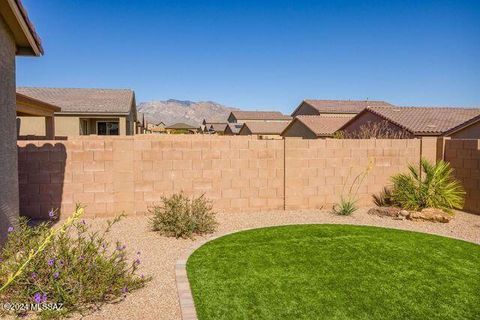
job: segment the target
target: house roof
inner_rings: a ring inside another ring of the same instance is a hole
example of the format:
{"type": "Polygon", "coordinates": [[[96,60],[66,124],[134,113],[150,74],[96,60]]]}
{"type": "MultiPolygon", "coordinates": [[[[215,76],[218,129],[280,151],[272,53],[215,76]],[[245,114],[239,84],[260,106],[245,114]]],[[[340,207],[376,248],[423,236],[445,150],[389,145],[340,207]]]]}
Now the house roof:
{"type": "Polygon", "coordinates": [[[276,122],[245,122],[242,127],[241,126],[240,132],[247,129],[253,134],[276,134],[280,135],[283,131],[289,124],[291,122],[287,121],[278,121],[276,122]]]}
{"type": "Polygon", "coordinates": [[[53,105],[18,93],[16,93],[16,105],[17,115],[40,116],[53,116],[55,112],[62,111],[59,107],[53,105]]]}
{"type": "Polygon", "coordinates": [[[137,122],[139,122],[143,124],[145,120],[145,117],[143,112],[141,112],[137,111],[137,122]]]}
{"type": "Polygon", "coordinates": [[[33,24],[29,18],[25,8],[20,0],[7,0],[0,3],[0,12],[13,34],[17,48],[17,54],[22,55],[34,55],[39,56],[44,53],[40,37],[38,35],[33,24]]]}
{"type": "Polygon", "coordinates": [[[232,111],[231,114],[232,115],[238,120],[291,120],[291,116],[285,115],[284,116],[281,112],[275,111],[232,111]]]}
{"type": "Polygon", "coordinates": [[[164,128],[169,129],[185,129],[189,130],[194,129],[198,129],[197,127],[184,123],[177,123],[170,125],[164,128]]]}
{"type": "Polygon", "coordinates": [[[227,126],[227,123],[214,123],[209,126],[209,130],[212,130],[216,132],[224,132],[227,126]]]}
{"type": "Polygon", "coordinates": [[[296,108],[292,115],[296,113],[297,111],[304,103],[309,105],[321,113],[349,113],[356,114],[360,112],[369,106],[393,106],[388,103],[383,101],[363,100],[326,100],[306,99],[296,108]]]}
{"type": "Polygon", "coordinates": [[[228,123],[226,129],[225,127],[225,131],[227,131],[227,128],[233,133],[231,134],[237,134],[239,133],[241,128],[242,128],[243,124],[233,123],[228,123]]]}
{"type": "MultiPolygon", "coordinates": [[[[480,108],[464,108],[442,107],[395,107],[391,108],[385,107],[369,107],[363,112],[371,112],[387,120],[416,135],[441,135],[460,126],[466,122],[476,117],[480,116],[480,108]]],[[[348,123],[352,122],[361,115],[359,114],[348,123]]],[[[348,125],[347,123],[344,127],[348,125]]]]}
{"type": "Polygon", "coordinates": [[[296,121],[299,121],[312,131],[317,137],[324,136],[331,136],[343,126],[353,118],[353,116],[344,116],[306,115],[297,116],[292,122],[282,133],[286,132],[291,125],[296,121]]]}
{"type": "Polygon", "coordinates": [[[130,113],[134,99],[134,91],[127,89],[100,89],[78,88],[44,88],[20,87],[16,89],[18,93],[58,106],[62,109],[60,113],[80,114],[97,113],[120,114],[126,114],[130,113]]]}

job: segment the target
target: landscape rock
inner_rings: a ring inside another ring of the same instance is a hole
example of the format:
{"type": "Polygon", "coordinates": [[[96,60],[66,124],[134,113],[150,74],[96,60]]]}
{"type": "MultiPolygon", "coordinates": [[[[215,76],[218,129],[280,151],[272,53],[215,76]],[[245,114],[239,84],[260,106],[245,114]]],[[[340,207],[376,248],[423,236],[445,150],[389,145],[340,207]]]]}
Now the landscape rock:
{"type": "Polygon", "coordinates": [[[399,211],[400,213],[401,209],[393,207],[376,207],[369,209],[368,214],[375,215],[382,217],[391,217],[395,218],[399,216],[399,211]]]}
{"type": "Polygon", "coordinates": [[[447,223],[451,220],[453,216],[447,213],[440,209],[432,208],[426,208],[419,212],[412,212],[406,217],[410,220],[417,221],[426,221],[443,223],[447,223]]]}

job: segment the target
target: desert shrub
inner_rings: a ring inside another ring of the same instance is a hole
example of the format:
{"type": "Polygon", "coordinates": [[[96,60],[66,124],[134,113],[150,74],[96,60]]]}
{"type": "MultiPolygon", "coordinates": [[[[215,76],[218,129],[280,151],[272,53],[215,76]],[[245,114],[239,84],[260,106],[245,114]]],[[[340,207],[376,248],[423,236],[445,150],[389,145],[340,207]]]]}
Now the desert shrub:
{"type": "Polygon", "coordinates": [[[404,209],[411,210],[420,210],[426,208],[437,208],[449,212],[455,208],[459,209],[463,207],[465,192],[461,184],[453,176],[453,170],[448,162],[440,161],[434,165],[425,159],[421,159],[421,163],[420,170],[415,166],[410,165],[408,173],[396,175],[392,177],[393,186],[391,196],[394,202],[404,209]]]}
{"type": "Polygon", "coordinates": [[[350,215],[355,212],[358,208],[357,204],[358,200],[356,198],[348,197],[344,197],[342,196],[339,203],[335,204],[333,207],[333,213],[340,215],[350,215]]]}
{"type": "Polygon", "coordinates": [[[396,204],[392,196],[392,191],[389,187],[384,187],[383,190],[378,193],[373,195],[373,200],[374,204],[380,207],[388,207],[395,206],[396,204]]]}
{"type": "Polygon", "coordinates": [[[368,139],[372,138],[381,139],[406,139],[411,138],[411,134],[407,131],[398,129],[399,130],[392,129],[387,121],[382,121],[378,122],[368,122],[360,127],[356,130],[352,132],[339,131],[334,134],[334,138],[341,139],[368,139]]]}
{"type": "Polygon", "coordinates": [[[158,231],[162,235],[180,238],[188,238],[196,234],[200,235],[215,232],[217,225],[215,218],[215,213],[212,209],[211,201],[207,200],[203,195],[199,197],[190,198],[181,192],[168,197],[162,197],[161,201],[161,205],[154,206],[148,210],[153,215],[151,219],[151,226],[154,231],[158,231]]]}
{"type": "Polygon", "coordinates": [[[350,215],[355,212],[358,208],[357,204],[359,199],[358,198],[358,194],[359,190],[365,179],[373,167],[374,163],[373,160],[370,160],[368,166],[353,179],[346,193],[346,184],[344,184],[342,192],[340,196],[340,201],[334,204],[332,209],[332,213],[340,215],[350,215]]]}
{"type": "MultiPolygon", "coordinates": [[[[44,222],[34,227],[30,227],[26,218],[20,218],[18,226],[9,229],[8,239],[1,252],[0,281],[3,285],[0,291],[0,303],[19,304],[33,303],[38,304],[57,304],[58,310],[36,310],[41,318],[57,318],[75,311],[82,312],[100,307],[103,303],[119,301],[130,291],[141,287],[150,279],[137,275],[137,269],[140,262],[138,255],[133,261],[128,260],[124,244],[116,242],[114,247],[106,240],[106,236],[114,224],[120,220],[121,216],[109,221],[103,231],[91,231],[91,227],[81,220],[78,208],[76,214],[60,227],[55,229],[50,222],[44,222]]],[[[24,310],[13,310],[9,312],[21,315],[28,313],[24,310]]],[[[1,312],[8,312],[4,308],[1,312]]]]}

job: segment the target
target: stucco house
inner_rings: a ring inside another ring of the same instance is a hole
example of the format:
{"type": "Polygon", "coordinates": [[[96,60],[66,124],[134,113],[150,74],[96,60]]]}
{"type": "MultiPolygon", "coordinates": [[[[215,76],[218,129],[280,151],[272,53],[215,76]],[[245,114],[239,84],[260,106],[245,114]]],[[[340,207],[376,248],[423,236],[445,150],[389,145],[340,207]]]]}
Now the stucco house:
{"type": "Polygon", "coordinates": [[[382,123],[390,132],[395,132],[402,133],[402,137],[409,138],[428,136],[444,136],[453,138],[474,139],[480,139],[480,108],[428,107],[369,107],[346,123],[340,130],[348,135],[353,136],[367,125],[382,123]]]}
{"type": "Polygon", "coordinates": [[[338,130],[350,120],[354,117],[352,115],[348,116],[343,115],[339,116],[334,114],[328,114],[326,115],[308,115],[298,116],[285,128],[281,134],[284,137],[297,137],[307,139],[329,138],[333,136],[337,130],[338,130]]]}
{"type": "Polygon", "coordinates": [[[19,0],[0,0],[0,106],[2,114],[0,118],[0,207],[0,243],[4,242],[7,232],[7,228],[15,224],[18,218],[19,212],[18,173],[17,136],[16,109],[15,57],[19,55],[30,56],[41,56],[43,52],[41,41],[37,34],[33,25],[29,19],[26,11],[19,0]]]}
{"type": "Polygon", "coordinates": [[[238,123],[228,123],[224,131],[224,135],[232,136],[233,135],[238,135],[243,125],[244,124],[238,123]]]}
{"type": "Polygon", "coordinates": [[[166,132],[169,134],[194,134],[199,133],[200,129],[199,127],[196,127],[189,124],[183,123],[176,123],[165,127],[166,132]]]}
{"type": "Polygon", "coordinates": [[[273,122],[278,121],[282,122],[289,121],[293,118],[280,112],[276,111],[232,111],[228,118],[228,123],[234,123],[257,122],[273,122]]]}
{"type": "Polygon", "coordinates": [[[147,125],[147,133],[159,134],[166,133],[166,126],[164,122],[161,122],[157,124],[149,123],[147,125]]]}
{"type": "Polygon", "coordinates": [[[50,104],[18,93],[16,93],[17,135],[19,139],[46,139],[51,140],[55,138],[55,130],[54,113],[62,110],[58,107],[50,104]],[[39,127],[33,129],[33,131],[39,134],[37,135],[24,136],[20,135],[20,129],[22,126],[22,121],[21,119],[27,117],[29,118],[34,117],[38,120],[31,124],[39,127]]]}
{"type": "MultiPolygon", "coordinates": [[[[25,96],[42,101],[62,108],[60,112],[55,112],[55,128],[57,137],[69,136],[92,135],[134,135],[136,130],[137,115],[136,108],[135,95],[133,90],[125,89],[104,89],[82,88],[43,88],[21,87],[16,91],[25,96]]],[[[39,126],[34,124],[39,121],[37,118],[23,117],[21,119],[20,135],[37,135],[36,128],[39,126]]]]}
{"type": "Polygon", "coordinates": [[[142,112],[137,111],[136,122],[136,134],[145,134],[148,126],[144,113],[142,112]]]}
{"type": "Polygon", "coordinates": [[[239,135],[255,135],[260,138],[265,139],[281,139],[281,133],[283,132],[290,122],[288,121],[271,121],[269,122],[244,122],[238,134],[239,135]]]}
{"type": "Polygon", "coordinates": [[[326,114],[351,117],[359,113],[369,106],[393,106],[386,102],[382,101],[360,100],[326,100],[306,99],[300,103],[298,107],[292,112],[292,118],[301,115],[322,115],[326,114]]]}

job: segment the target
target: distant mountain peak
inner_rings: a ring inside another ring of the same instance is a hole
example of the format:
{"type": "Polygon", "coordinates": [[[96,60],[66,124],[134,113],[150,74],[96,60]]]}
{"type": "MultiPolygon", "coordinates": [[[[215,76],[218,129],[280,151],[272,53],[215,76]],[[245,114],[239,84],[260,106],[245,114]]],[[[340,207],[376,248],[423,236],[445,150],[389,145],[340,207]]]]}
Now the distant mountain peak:
{"type": "Polygon", "coordinates": [[[166,102],[169,103],[173,103],[181,105],[189,106],[195,103],[195,102],[187,100],[168,99],[166,102]]]}
{"type": "Polygon", "coordinates": [[[202,101],[196,102],[187,100],[170,99],[163,101],[152,101],[140,103],[137,107],[138,111],[143,112],[147,120],[151,123],[156,123],[163,122],[167,125],[183,122],[192,125],[199,126],[204,119],[216,122],[226,122],[227,118],[231,111],[240,110],[237,108],[225,106],[213,101],[202,101]]]}

